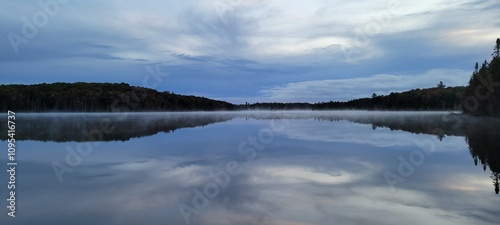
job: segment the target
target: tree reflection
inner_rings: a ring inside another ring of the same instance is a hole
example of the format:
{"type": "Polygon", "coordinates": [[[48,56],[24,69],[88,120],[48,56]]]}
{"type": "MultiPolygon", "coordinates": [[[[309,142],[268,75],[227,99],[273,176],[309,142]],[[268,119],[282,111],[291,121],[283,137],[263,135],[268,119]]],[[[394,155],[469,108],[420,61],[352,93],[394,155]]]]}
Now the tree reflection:
{"type": "MultiPolygon", "coordinates": [[[[185,113],[161,114],[132,114],[47,114],[18,116],[16,122],[16,140],[26,140],[64,142],[114,141],[126,141],[132,138],[136,138],[153,135],[162,132],[169,133],[179,129],[197,127],[230,120],[233,117],[222,115],[216,115],[185,113]]],[[[0,133],[7,133],[5,126],[0,129],[0,133]]],[[[7,140],[4,135],[1,140],[7,140]]]]}
{"type": "Polygon", "coordinates": [[[381,127],[385,127],[394,130],[398,130],[405,131],[417,134],[428,134],[435,135],[440,141],[447,136],[461,136],[465,138],[475,165],[481,165],[485,172],[489,167],[491,172],[491,176],[496,193],[499,194],[500,166],[500,119],[496,118],[484,118],[470,117],[456,114],[438,115],[416,115],[406,114],[396,115],[387,116],[372,116],[347,118],[349,121],[366,124],[371,124],[372,128],[381,127]]]}
{"type": "Polygon", "coordinates": [[[491,176],[495,190],[498,195],[499,191],[500,165],[500,135],[498,123],[491,122],[489,123],[485,123],[474,126],[466,126],[466,140],[469,146],[471,156],[474,160],[475,165],[482,164],[483,170],[487,171],[486,170],[488,166],[492,173],[491,176]]]}

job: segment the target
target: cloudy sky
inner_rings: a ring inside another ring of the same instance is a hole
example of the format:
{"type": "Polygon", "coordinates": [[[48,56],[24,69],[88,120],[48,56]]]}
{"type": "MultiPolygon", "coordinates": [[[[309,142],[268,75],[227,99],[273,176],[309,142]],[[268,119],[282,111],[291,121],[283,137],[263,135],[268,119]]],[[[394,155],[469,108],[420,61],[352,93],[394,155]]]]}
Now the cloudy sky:
{"type": "Polygon", "coordinates": [[[416,88],[433,87],[440,81],[450,86],[465,85],[469,79],[474,63],[489,58],[496,38],[500,37],[500,3],[496,0],[427,0],[413,1],[391,0],[355,0],[351,1],[321,0],[298,1],[282,0],[198,0],[173,1],[89,0],[85,1],[67,0],[1,1],[0,52],[0,84],[20,83],[29,84],[48,82],[121,82],[184,94],[200,95],[237,103],[264,101],[311,102],[350,99],[369,96],[373,93],[384,94],[416,88]]]}

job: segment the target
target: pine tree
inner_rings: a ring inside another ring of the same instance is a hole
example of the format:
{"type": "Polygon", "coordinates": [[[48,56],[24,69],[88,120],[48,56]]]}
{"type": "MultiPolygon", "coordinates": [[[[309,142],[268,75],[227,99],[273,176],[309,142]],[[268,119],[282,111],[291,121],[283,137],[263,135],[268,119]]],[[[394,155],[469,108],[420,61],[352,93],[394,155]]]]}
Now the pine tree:
{"type": "Polygon", "coordinates": [[[437,85],[438,88],[442,88],[441,89],[446,87],[446,86],[441,80],[437,85]]]}
{"type": "Polygon", "coordinates": [[[500,38],[497,38],[495,47],[494,49],[494,53],[492,54],[493,58],[495,58],[500,57],[500,38]]]}
{"type": "Polygon", "coordinates": [[[475,64],[474,71],[464,96],[463,107],[464,112],[474,115],[483,116],[500,116],[500,98],[500,45],[500,38],[498,38],[495,45],[493,55],[492,53],[493,58],[490,63],[485,59],[480,68],[478,63],[475,64]]]}

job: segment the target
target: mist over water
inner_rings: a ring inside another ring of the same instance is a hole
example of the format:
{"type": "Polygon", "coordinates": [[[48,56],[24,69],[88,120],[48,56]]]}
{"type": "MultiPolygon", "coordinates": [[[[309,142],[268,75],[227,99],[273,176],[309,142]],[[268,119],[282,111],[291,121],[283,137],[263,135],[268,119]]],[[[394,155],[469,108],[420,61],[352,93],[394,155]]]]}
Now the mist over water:
{"type": "MultiPolygon", "coordinates": [[[[361,123],[392,122],[400,121],[406,124],[415,123],[437,123],[436,127],[442,126],[452,118],[463,120],[471,120],[470,118],[460,117],[458,113],[442,112],[406,112],[362,111],[238,111],[234,112],[179,112],[125,113],[30,113],[18,114],[19,123],[16,129],[22,134],[17,138],[31,140],[64,142],[68,141],[92,141],[84,135],[85,131],[99,130],[104,134],[102,140],[122,140],[119,138],[129,138],[153,135],[159,132],[171,132],[177,129],[204,126],[209,124],[223,122],[239,118],[262,120],[316,119],[321,120],[344,120],[361,123]],[[103,132],[111,129],[113,132],[103,132]]],[[[6,127],[2,127],[1,131],[6,131],[6,127]]]]}
{"type": "MultiPolygon", "coordinates": [[[[380,112],[358,111],[248,111],[244,112],[181,112],[171,113],[19,114],[16,121],[19,168],[19,216],[15,224],[187,224],[328,224],[497,224],[500,218],[496,212],[499,204],[498,181],[500,170],[500,119],[472,118],[454,112],[380,112]]],[[[6,137],[2,135],[1,141],[6,147],[6,137]]],[[[0,132],[7,133],[6,128],[1,127],[0,132]]]]}

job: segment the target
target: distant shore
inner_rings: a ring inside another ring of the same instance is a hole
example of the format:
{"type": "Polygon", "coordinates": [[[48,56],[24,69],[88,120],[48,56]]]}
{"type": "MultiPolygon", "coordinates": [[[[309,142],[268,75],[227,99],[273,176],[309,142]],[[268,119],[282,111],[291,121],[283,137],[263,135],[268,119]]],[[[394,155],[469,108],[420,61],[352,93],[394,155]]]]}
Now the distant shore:
{"type": "Polygon", "coordinates": [[[61,83],[26,85],[17,84],[7,85],[0,85],[0,106],[3,111],[10,110],[18,112],[152,112],[205,111],[227,111],[250,110],[376,110],[399,111],[405,110],[426,111],[460,111],[465,87],[438,87],[423,89],[416,89],[399,93],[391,93],[387,95],[378,95],[374,93],[371,97],[355,99],[348,101],[335,101],[312,103],[280,103],[276,102],[235,104],[223,101],[210,99],[203,97],[177,94],[168,91],[160,92],[153,89],[131,86],[124,83],[90,83],[79,82],[75,83],[61,83]]]}

